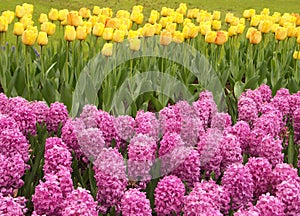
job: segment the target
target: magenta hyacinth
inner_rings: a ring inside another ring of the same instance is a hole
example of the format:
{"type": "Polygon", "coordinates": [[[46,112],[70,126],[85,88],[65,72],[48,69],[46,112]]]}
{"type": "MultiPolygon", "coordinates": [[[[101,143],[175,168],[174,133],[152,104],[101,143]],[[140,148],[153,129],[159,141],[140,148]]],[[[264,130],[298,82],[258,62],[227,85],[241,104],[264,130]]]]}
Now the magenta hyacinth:
{"type": "Polygon", "coordinates": [[[45,118],[47,128],[49,132],[52,132],[57,133],[60,125],[63,127],[65,123],[68,119],[68,111],[66,107],[63,103],[57,102],[55,102],[50,105],[49,111],[46,116],[46,120],[45,118]]]}
{"type": "Polygon", "coordinates": [[[96,106],[94,105],[90,105],[88,104],[84,106],[82,111],[80,115],[80,119],[81,119],[85,126],[85,128],[93,128],[97,127],[97,122],[96,118],[98,113],[98,110],[96,106]]]}
{"type": "Polygon", "coordinates": [[[119,116],[114,119],[114,127],[119,138],[125,141],[130,141],[130,139],[134,136],[135,130],[135,121],[133,117],[126,115],[122,116],[119,116]]]}
{"type": "Polygon", "coordinates": [[[3,196],[0,192],[0,215],[11,216],[21,216],[25,215],[27,211],[26,206],[26,200],[24,197],[20,197],[14,198],[10,196],[3,196]]]}
{"type": "Polygon", "coordinates": [[[0,131],[2,131],[8,129],[18,129],[18,125],[17,124],[13,118],[9,116],[4,114],[0,114],[0,131]]]}
{"type": "Polygon", "coordinates": [[[284,203],[278,198],[274,196],[272,196],[268,193],[260,196],[255,207],[260,210],[260,215],[262,215],[285,216],[284,209],[284,203]]]}
{"type": "Polygon", "coordinates": [[[231,209],[236,210],[240,208],[245,206],[248,203],[252,201],[254,189],[254,186],[251,173],[248,167],[245,166],[241,164],[231,164],[226,170],[222,178],[222,184],[225,190],[230,194],[231,202],[231,209]]]}
{"type": "Polygon", "coordinates": [[[246,97],[244,98],[249,98],[253,100],[255,102],[257,110],[259,111],[263,103],[262,103],[263,101],[261,93],[258,89],[254,90],[249,89],[247,90],[241,94],[240,99],[246,97]]]}
{"type": "Polygon", "coordinates": [[[29,102],[25,99],[19,96],[11,98],[8,98],[8,99],[5,107],[3,111],[3,114],[6,114],[10,116],[16,112],[19,108],[23,107],[27,107],[29,104],[29,102]]]}
{"type": "Polygon", "coordinates": [[[0,112],[1,114],[5,114],[6,113],[5,111],[8,101],[8,99],[6,95],[2,93],[0,93],[0,112]]]}
{"type": "Polygon", "coordinates": [[[283,125],[282,116],[280,112],[276,110],[272,111],[274,112],[270,112],[263,114],[258,118],[256,120],[253,125],[254,128],[258,128],[263,130],[268,134],[275,138],[278,138],[279,136],[283,125]]]}
{"type": "Polygon", "coordinates": [[[297,108],[293,113],[292,119],[293,121],[294,136],[294,140],[297,145],[300,145],[300,108],[297,108]]]}
{"type": "Polygon", "coordinates": [[[76,215],[85,216],[98,216],[97,208],[97,204],[94,200],[92,196],[89,191],[80,187],[79,187],[75,190],[74,190],[68,194],[64,202],[64,207],[62,211],[62,215],[67,216],[72,216],[76,215]]]}
{"type": "Polygon", "coordinates": [[[236,213],[235,211],[234,216],[261,216],[261,213],[259,209],[254,206],[252,206],[248,208],[240,208],[236,213]]]}
{"type": "Polygon", "coordinates": [[[179,108],[177,106],[173,105],[169,105],[169,106],[163,108],[159,113],[159,119],[163,134],[168,133],[166,132],[170,133],[174,132],[180,134],[181,130],[182,122],[179,108]]]}
{"type": "Polygon", "coordinates": [[[239,121],[242,120],[247,122],[251,126],[258,116],[258,110],[255,101],[252,99],[247,97],[243,97],[241,96],[238,101],[238,119],[239,121]]]}
{"type": "Polygon", "coordinates": [[[267,103],[270,102],[270,101],[272,97],[272,92],[271,88],[267,85],[265,84],[263,84],[256,90],[260,92],[262,100],[263,103],[267,103]]]}
{"type": "Polygon", "coordinates": [[[49,108],[46,102],[42,101],[34,101],[30,102],[30,105],[29,105],[36,118],[36,122],[40,124],[41,124],[46,121],[46,117],[48,112],[49,112],[49,108]]]}
{"type": "Polygon", "coordinates": [[[185,193],[185,187],[181,180],[177,177],[172,175],[168,176],[166,176],[158,182],[156,189],[155,187],[155,192],[154,196],[155,200],[155,210],[158,216],[159,215],[170,215],[174,214],[179,215],[183,206],[184,197],[185,193]]]}
{"type": "Polygon", "coordinates": [[[264,194],[269,191],[271,178],[272,178],[272,166],[266,158],[255,158],[251,157],[250,159],[249,157],[247,164],[245,166],[249,168],[251,175],[252,173],[252,178],[254,186],[254,197],[257,198],[261,195],[264,194]]]}
{"type": "Polygon", "coordinates": [[[136,116],[135,119],[136,126],[135,130],[137,134],[143,134],[153,138],[153,139],[157,141],[159,139],[159,135],[160,129],[159,120],[156,118],[155,113],[149,112],[144,112],[143,110],[139,110],[141,111],[138,111],[136,116]]]}
{"type": "Polygon", "coordinates": [[[107,147],[110,147],[113,139],[116,139],[117,136],[116,131],[114,127],[114,117],[108,113],[102,110],[99,110],[96,115],[96,118],[97,126],[100,130],[101,132],[107,147]]]}
{"type": "Polygon", "coordinates": [[[282,88],[277,91],[275,96],[272,99],[270,103],[281,112],[283,116],[287,116],[290,112],[290,108],[289,104],[290,96],[289,90],[285,88],[282,88]]]}

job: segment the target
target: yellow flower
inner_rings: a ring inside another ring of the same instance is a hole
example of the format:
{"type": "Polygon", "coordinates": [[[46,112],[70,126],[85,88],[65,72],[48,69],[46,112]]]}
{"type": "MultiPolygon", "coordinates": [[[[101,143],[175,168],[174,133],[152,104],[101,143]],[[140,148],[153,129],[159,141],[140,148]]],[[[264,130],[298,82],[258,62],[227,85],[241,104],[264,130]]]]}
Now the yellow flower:
{"type": "Polygon", "coordinates": [[[117,18],[130,19],[130,13],[128,11],[124,10],[118,10],[116,14],[116,16],[117,18]]]}
{"type": "Polygon", "coordinates": [[[255,27],[259,25],[261,17],[258,15],[256,15],[252,17],[250,22],[250,26],[251,26],[255,27]]]}
{"type": "Polygon", "coordinates": [[[26,15],[27,14],[31,14],[32,16],[34,7],[32,4],[24,3],[21,5],[24,7],[26,15]]]}
{"type": "Polygon", "coordinates": [[[219,11],[213,11],[213,20],[220,20],[221,14],[221,12],[219,11]]]}
{"type": "Polygon", "coordinates": [[[287,29],[287,36],[290,37],[295,37],[296,33],[296,29],[294,25],[292,24],[291,24],[286,27],[287,29]]]}
{"type": "Polygon", "coordinates": [[[166,30],[173,34],[176,30],[177,26],[177,24],[175,23],[168,23],[166,27],[166,30]]]}
{"type": "Polygon", "coordinates": [[[54,8],[51,8],[49,12],[48,16],[51,21],[55,21],[58,20],[59,14],[58,10],[54,8]]]}
{"type": "Polygon", "coordinates": [[[22,36],[22,40],[23,44],[27,45],[28,46],[32,46],[35,42],[37,38],[37,34],[38,36],[37,32],[34,32],[36,31],[30,29],[26,29],[23,33],[22,36]]]}
{"type": "Polygon", "coordinates": [[[90,22],[91,22],[93,28],[94,26],[97,22],[98,17],[93,15],[94,16],[92,16],[87,20],[90,22]]]}
{"type": "Polygon", "coordinates": [[[276,30],[275,35],[275,39],[278,40],[284,40],[287,36],[287,29],[284,27],[278,27],[276,30]]]}
{"type": "Polygon", "coordinates": [[[88,18],[91,16],[91,12],[88,8],[82,7],[84,8],[80,8],[79,13],[80,17],[81,15],[82,17],[87,19],[88,18]]]}
{"type": "Polygon", "coordinates": [[[156,23],[159,18],[160,15],[158,11],[154,10],[152,10],[149,17],[148,22],[152,24],[156,23]]]}
{"type": "Polygon", "coordinates": [[[141,40],[137,38],[132,38],[130,39],[129,40],[129,44],[130,50],[137,51],[140,49],[141,44],[141,40]]]}
{"type": "Polygon", "coordinates": [[[184,19],[184,18],[183,14],[179,13],[176,13],[174,21],[179,24],[183,23],[184,19]]]}
{"type": "Polygon", "coordinates": [[[273,23],[271,27],[271,32],[274,33],[276,32],[278,27],[280,27],[278,23],[273,23]]]}
{"type": "Polygon", "coordinates": [[[113,13],[112,9],[110,8],[102,8],[101,13],[103,15],[107,17],[112,17],[113,13]]]}
{"type": "Polygon", "coordinates": [[[87,36],[87,33],[86,26],[78,26],[76,29],[76,38],[79,40],[85,40],[87,36]]]}
{"type": "Polygon", "coordinates": [[[124,41],[125,33],[122,31],[117,29],[117,30],[114,31],[113,36],[113,41],[119,43],[123,42],[124,41]]]}
{"type": "Polygon", "coordinates": [[[172,37],[172,33],[167,31],[168,30],[164,30],[161,32],[160,39],[160,43],[161,45],[166,46],[170,44],[171,43],[173,39],[172,37]]]}
{"type": "Polygon", "coordinates": [[[129,30],[128,35],[127,39],[128,38],[129,39],[138,38],[139,36],[139,32],[134,30],[129,30]]]}
{"type": "Polygon", "coordinates": [[[231,25],[233,26],[237,26],[240,22],[239,18],[237,17],[232,17],[230,24],[231,25]]]}
{"type": "Polygon", "coordinates": [[[212,28],[215,30],[219,30],[221,27],[221,20],[213,20],[212,24],[212,28]]]}
{"type": "Polygon", "coordinates": [[[162,7],[161,11],[161,15],[164,16],[170,16],[173,11],[174,13],[174,9],[165,7],[162,7]]]}
{"type": "Polygon", "coordinates": [[[48,40],[47,33],[45,32],[39,32],[37,39],[37,41],[38,45],[43,46],[47,45],[48,44],[48,40]]]}
{"type": "Polygon", "coordinates": [[[265,8],[261,11],[261,15],[263,15],[267,16],[271,13],[270,12],[269,8],[265,8]]]}
{"type": "Polygon", "coordinates": [[[112,56],[113,50],[113,44],[111,43],[105,43],[103,47],[101,52],[103,56],[110,57],[108,56],[112,56]]]}
{"type": "Polygon", "coordinates": [[[2,16],[4,16],[7,20],[9,25],[10,24],[11,24],[13,20],[15,15],[13,11],[7,10],[3,12],[2,11],[2,16]]]}
{"type": "Polygon", "coordinates": [[[233,17],[234,17],[233,13],[228,12],[227,14],[226,12],[225,21],[225,22],[230,23],[231,23],[233,17]]]}
{"type": "Polygon", "coordinates": [[[130,18],[132,21],[138,24],[142,24],[144,18],[143,14],[138,11],[132,11],[130,18]]]}
{"type": "Polygon", "coordinates": [[[162,25],[160,24],[156,24],[158,23],[154,24],[155,29],[155,33],[156,35],[160,34],[162,27],[162,25]]]}
{"type": "Polygon", "coordinates": [[[270,32],[273,22],[268,20],[263,20],[262,22],[261,20],[258,28],[262,33],[266,33],[270,32]]]}
{"type": "Polygon", "coordinates": [[[32,19],[32,16],[30,15],[24,15],[20,20],[20,21],[24,26],[25,30],[28,26],[32,26],[34,23],[32,19]]]}
{"type": "Polygon", "coordinates": [[[58,15],[58,20],[63,21],[67,19],[67,16],[69,12],[67,9],[61,9],[63,10],[59,10],[58,15]]]}
{"type": "Polygon", "coordinates": [[[255,16],[256,12],[255,9],[248,9],[250,10],[245,10],[243,13],[243,17],[248,19],[254,16],[255,16]]]}
{"type": "Polygon", "coordinates": [[[103,23],[97,23],[99,22],[95,23],[94,27],[93,28],[93,35],[97,36],[98,37],[102,36],[105,26],[103,23]]]}
{"type": "Polygon", "coordinates": [[[143,27],[143,28],[142,32],[143,36],[148,37],[154,36],[154,35],[156,31],[155,27],[153,27],[155,26],[148,23],[143,27]]]}
{"type": "Polygon", "coordinates": [[[7,32],[8,28],[8,23],[7,19],[3,16],[0,16],[0,32],[7,32]]]}
{"type": "Polygon", "coordinates": [[[86,29],[87,34],[90,34],[92,30],[92,23],[88,21],[84,21],[83,24],[84,27],[85,25],[86,29]]]}
{"type": "Polygon", "coordinates": [[[110,20],[109,18],[106,24],[107,29],[108,28],[112,28],[115,29],[119,28],[120,24],[120,20],[117,18],[111,18],[110,20]]]}
{"type": "Polygon", "coordinates": [[[186,15],[187,10],[187,6],[186,3],[180,3],[179,8],[176,9],[176,12],[182,14],[182,15],[186,15]]]}
{"type": "Polygon", "coordinates": [[[20,5],[17,5],[16,8],[15,12],[16,16],[16,17],[21,18],[25,15],[26,12],[24,7],[20,5]]]}
{"type": "Polygon", "coordinates": [[[197,17],[199,13],[199,9],[195,9],[197,8],[193,9],[189,9],[187,13],[187,18],[192,19],[197,18],[197,17]]]}
{"type": "Polygon", "coordinates": [[[113,39],[113,33],[114,29],[112,28],[104,28],[103,35],[104,36],[102,36],[104,40],[109,41],[113,39]]]}
{"type": "Polygon", "coordinates": [[[278,12],[274,12],[272,16],[273,20],[274,18],[273,22],[277,22],[276,23],[280,21],[281,14],[278,12]]]}
{"type": "Polygon", "coordinates": [[[227,34],[226,36],[225,32],[221,31],[218,31],[217,34],[215,41],[215,44],[219,45],[223,45],[228,39],[227,34]]]}
{"type": "Polygon", "coordinates": [[[294,59],[299,60],[300,60],[300,51],[294,51],[293,56],[294,59]]]}
{"type": "Polygon", "coordinates": [[[205,36],[205,42],[210,43],[214,43],[217,37],[217,32],[215,31],[208,31],[205,36]]]}
{"type": "Polygon", "coordinates": [[[22,35],[24,31],[24,27],[22,23],[20,22],[15,22],[14,25],[13,34],[17,36],[21,36],[22,35]]]}
{"type": "Polygon", "coordinates": [[[50,36],[54,34],[56,29],[56,25],[53,23],[49,22],[45,22],[41,24],[41,31],[48,33],[46,34],[50,36]]]}
{"type": "Polygon", "coordinates": [[[48,19],[47,14],[43,13],[41,13],[39,17],[39,23],[49,22],[48,21],[48,19]]]}
{"type": "Polygon", "coordinates": [[[256,44],[260,43],[262,39],[262,35],[260,31],[256,30],[252,30],[254,31],[251,31],[250,35],[249,40],[251,44],[256,44]]]}
{"type": "Polygon", "coordinates": [[[135,11],[137,11],[141,13],[143,12],[143,6],[141,5],[136,5],[134,6],[133,6],[132,10],[135,11]]]}
{"type": "Polygon", "coordinates": [[[251,32],[257,30],[257,29],[253,27],[249,27],[251,28],[248,28],[246,35],[246,38],[249,39],[250,37],[251,32]]]}
{"type": "Polygon", "coordinates": [[[102,13],[102,9],[98,6],[94,6],[93,10],[93,14],[96,15],[100,15],[102,13]]]}
{"type": "Polygon", "coordinates": [[[182,43],[183,42],[185,38],[184,39],[184,34],[183,33],[179,31],[175,31],[173,35],[173,41],[176,43],[182,43]]]}
{"type": "Polygon", "coordinates": [[[207,35],[205,34],[209,31],[211,31],[211,24],[209,23],[200,23],[200,33],[203,35],[207,35]]]}
{"type": "Polygon", "coordinates": [[[228,34],[229,36],[233,36],[237,35],[237,26],[230,26],[228,30],[228,34]]]}
{"type": "Polygon", "coordinates": [[[76,31],[74,26],[67,25],[65,29],[64,39],[68,41],[74,41],[76,38],[76,31]]]}
{"type": "Polygon", "coordinates": [[[297,43],[300,44],[300,36],[298,36],[297,39],[297,43]]]}
{"type": "Polygon", "coordinates": [[[237,27],[237,31],[236,29],[237,34],[242,34],[244,32],[245,26],[244,24],[238,24],[237,27]]]}
{"type": "Polygon", "coordinates": [[[76,27],[82,25],[83,23],[82,17],[78,15],[77,11],[72,11],[68,13],[67,18],[68,25],[71,25],[76,27]]]}

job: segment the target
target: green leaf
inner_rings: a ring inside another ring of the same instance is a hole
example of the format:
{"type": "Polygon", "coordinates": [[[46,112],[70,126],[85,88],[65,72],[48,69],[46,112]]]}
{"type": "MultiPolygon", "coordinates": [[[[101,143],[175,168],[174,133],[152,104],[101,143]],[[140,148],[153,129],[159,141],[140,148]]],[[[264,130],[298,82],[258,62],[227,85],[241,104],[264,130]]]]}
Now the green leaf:
{"type": "Polygon", "coordinates": [[[61,96],[61,102],[62,102],[67,106],[68,110],[70,110],[72,105],[72,91],[68,84],[67,83],[63,83],[60,90],[61,96]]]}
{"type": "Polygon", "coordinates": [[[244,85],[246,85],[240,81],[239,81],[235,83],[234,88],[234,92],[235,98],[239,98],[239,97],[242,93],[244,89],[244,85]]]}

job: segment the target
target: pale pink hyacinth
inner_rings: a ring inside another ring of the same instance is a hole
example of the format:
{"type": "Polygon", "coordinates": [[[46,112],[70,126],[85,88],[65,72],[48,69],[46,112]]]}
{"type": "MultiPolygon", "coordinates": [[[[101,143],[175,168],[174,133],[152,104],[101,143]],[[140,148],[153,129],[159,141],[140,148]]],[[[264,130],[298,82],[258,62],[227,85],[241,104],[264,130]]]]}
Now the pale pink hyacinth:
{"type": "Polygon", "coordinates": [[[155,113],[150,112],[146,112],[142,110],[138,111],[136,116],[135,118],[135,122],[136,126],[135,131],[137,134],[143,134],[153,138],[154,140],[158,141],[159,138],[160,128],[159,120],[156,118],[155,113]]]}
{"type": "Polygon", "coordinates": [[[226,128],[230,127],[232,125],[231,116],[227,113],[217,113],[213,116],[211,124],[211,128],[216,128],[222,131],[226,128]]]}
{"type": "Polygon", "coordinates": [[[116,131],[118,137],[123,140],[128,142],[134,136],[135,130],[135,121],[133,117],[126,115],[122,116],[119,116],[114,119],[114,127],[116,131]]]}
{"type": "Polygon", "coordinates": [[[97,119],[96,119],[98,111],[97,106],[88,104],[84,106],[82,111],[80,115],[80,119],[81,119],[85,126],[85,128],[93,128],[97,127],[97,119]]]}
{"type": "Polygon", "coordinates": [[[55,102],[51,104],[48,112],[45,119],[46,123],[47,129],[49,132],[57,133],[60,126],[63,127],[66,122],[68,119],[68,111],[66,106],[62,103],[58,102],[55,102]]]}

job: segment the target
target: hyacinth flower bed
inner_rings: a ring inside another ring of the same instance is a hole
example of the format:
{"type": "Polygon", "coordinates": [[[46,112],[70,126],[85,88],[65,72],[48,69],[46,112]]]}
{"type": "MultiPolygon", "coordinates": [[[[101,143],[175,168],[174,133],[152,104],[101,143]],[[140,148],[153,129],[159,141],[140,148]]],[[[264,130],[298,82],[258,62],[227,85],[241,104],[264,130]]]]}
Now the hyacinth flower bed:
{"type": "Polygon", "coordinates": [[[232,125],[230,114],[218,112],[211,93],[207,91],[201,92],[198,100],[190,104],[184,100],[163,108],[157,115],[152,112],[140,110],[134,118],[130,116],[113,116],[103,110],[99,110],[93,105],[85,105],[79,117],[71,119],[64,104],[56,102],[49,105],[40,101],[29,102],[21,97],[9,98],[0,93],[0,164],[0,215],[122,215],[126,216],[139,215],[289,215],[300,215],[299,143],[300,139],[300,93],[290,94],[288,89],[279,89],[273,97],[270,88],[265,84],[254,90],[246,90],[238,100],[238,121],[232,125]]]}

